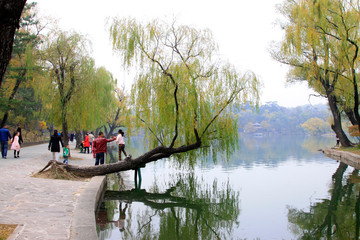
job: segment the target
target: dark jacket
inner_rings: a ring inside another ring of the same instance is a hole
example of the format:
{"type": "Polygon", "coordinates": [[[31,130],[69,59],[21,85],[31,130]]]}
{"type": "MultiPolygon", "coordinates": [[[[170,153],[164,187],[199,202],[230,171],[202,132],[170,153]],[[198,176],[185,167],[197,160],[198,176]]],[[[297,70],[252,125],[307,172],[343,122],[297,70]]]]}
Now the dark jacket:
{"type": "Polygon", "coordinates": [[[6,128],[1,128],[0,131],[0,141],[9,141],[7,140],[11,139],[11,135],[8,129],[6,128]]]}
{"type": "Polygon", "coordinates": [[[60,142],[62,147],[63,147],[63,143],[61,137],[57,135],[52,135],[50,139],[48,148],[52,151],[50,152],[60,152],[60,142]]]}

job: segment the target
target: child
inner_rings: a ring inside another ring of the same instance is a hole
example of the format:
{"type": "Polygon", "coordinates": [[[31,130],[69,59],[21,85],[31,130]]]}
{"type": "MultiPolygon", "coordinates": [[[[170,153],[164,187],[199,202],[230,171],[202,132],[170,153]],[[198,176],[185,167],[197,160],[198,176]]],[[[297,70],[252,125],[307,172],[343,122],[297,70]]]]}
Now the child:
{"type": "Polygon", "coordinates": [[[13,150],[14,150],[14,158],[19,158],[20,147],[19,140],[19,132],[16,132],[12,139],[12,144],[10,149],[13,150]]]}
{"type": "Polygon", "coordinates": [[[67,146],[63,148],[63,156],[64,158],[63,163],[68,164],[69,150],[69,145],[67,145],[67,146]]]}

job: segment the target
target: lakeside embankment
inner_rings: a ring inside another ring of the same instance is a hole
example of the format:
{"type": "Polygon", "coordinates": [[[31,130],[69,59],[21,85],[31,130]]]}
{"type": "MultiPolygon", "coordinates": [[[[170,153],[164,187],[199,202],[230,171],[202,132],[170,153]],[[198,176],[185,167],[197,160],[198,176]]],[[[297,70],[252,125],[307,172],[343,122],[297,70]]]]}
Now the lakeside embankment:
{"type": "MultiPolygon", "coordinates": [[[[97,235],[95,225],[95,217],[94,213],[97,203],[99,197],[105,184],[105,177],[97,177],[81,181],[77,181],[37,178],[31,176],[42,169],[47,163],[51,159],[52,155],[47,149],[47,144],[41,144],[22,148],[20,154],[20,158],[15,160],[12,156],[13,152],[9,150],[7,159],[0,159],[0,167],[1,171],[0,178],[1,185],[0,198],[0,224],[16,224],[18,226],[14,232],[8,239],[12,240],[35,239],[57,240],[68,239],[97,239],[97,235]]],[[[69,164],[80,165],[93,165],[94,161],[91,154],[81,154],[76,150],[72,150],[72,155],[75,160],[69,160],[69,164]]]]}
{"type": "Polygon", "coordinates": [[[328,148],[328,149],[321,150],[326,156],[338,161],[341,161],[348,165],[353,167],[357,169],[360,169],[360,155],[350,152],[332,148],[328,148]]]}

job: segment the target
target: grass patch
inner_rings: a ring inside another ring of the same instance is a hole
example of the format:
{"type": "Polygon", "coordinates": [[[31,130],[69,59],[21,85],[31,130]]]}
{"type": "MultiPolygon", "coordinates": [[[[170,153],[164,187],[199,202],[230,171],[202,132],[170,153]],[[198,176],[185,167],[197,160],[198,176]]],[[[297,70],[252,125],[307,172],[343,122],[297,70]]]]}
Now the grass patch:
{"type": "Polygon", "coordinates": [[[360,149],[359,145],[355,147],[340,147],[339,150],[353,153],[359,155],[360,155],[360,149]]]}
{"type": "Polygon", "coordinates": [[[0,240],[5,240],[13,233],[17,226],[17,225],[0,224],[0,240]]]}

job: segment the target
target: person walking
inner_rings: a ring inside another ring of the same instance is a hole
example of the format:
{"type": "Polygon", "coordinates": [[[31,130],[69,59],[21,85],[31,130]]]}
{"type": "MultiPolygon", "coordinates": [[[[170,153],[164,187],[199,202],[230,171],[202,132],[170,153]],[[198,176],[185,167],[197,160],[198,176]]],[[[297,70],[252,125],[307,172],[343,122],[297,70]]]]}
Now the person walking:
{"type": "Polygon", "coordinates": [[[340,137],[339,139],[338,135],[336,135],[336,146],[334,147],[339,147],[340,145],[340,137]]]}
{"type": "Polygon", "coordinates": [[[74,141],[75,135],[76,134],[72,133],[70,135],[70,142],[72,143],[74,141]]]}
{"type": "Polygon", "coordinates": [[[17,151],[17,158],[21,157],[19,155],[22,142],[23,144],[22,132],[21,132],[22,130],[19,126],[15,132],[14,131],[13,137],[13,139],[17,132],[18,134],[19,132],[18,136],[18,142],[20,146],[19,151],[17,151]]]}
{"type": "Polygon", "coordinates": [[[85,147],[84,153],[86,153],[86,149],[88,154],[89,154],[89,148],[90,146],[89,137],[87,133],[85,136],[84,145],[84,149],[85,147]]]}
{"type": "Polygon", "coordinates": [[[116,139],[116,137],[115,137],[111,139],[106,139],[103,132],[99,132],[99,136],[93,142],[93,156],[94,156],[96,160],[95,162],[95,166],[104,164],[105,154],[107,150],[107,143],[110,142],[115,141],[116,139]]]}
{"type": "Polygon", "coordinates": [[[54,135],[52,135],[49,142],[48,149],[49,150],[53,153],[53,160],[59,161],[60,147],[60,142],[62,147],[63,147],[63,143],[61,137],[59,135],[57,130],[54,130],[54,135]]]}
{"type": "Polygon", "coordinates": [[[0,130],[0,140],[1,150],[2,158],[6,159],[7,155],[8,145],[8,140],[11,139],[11,135],[9,130],[7,129],[7,125],[5,124],[0,130]]]}
{"type": "Polygon", "coordinates": [[[88,134],[89,138],[89,140],[91,152],[92,154],[92,144],[95,138],[94,134],[92,133],[94,132],[90,132],[90,134],[88,134]]]}
{"type": "Polygon", "coordinates": [[[19,137],[20,132],[19,134],[19,132],[15,132],[15,133],[12,139],[12,144],[10,149],[13,150],[14,150],[14,158],[18,158],[20,150],[19,137]]]}
{"type": "Polygon", "coordinates": [[[123,138],[124,134],[124,132],[120,129],[118,132],[118,137],[117,135],[116,141],[118,145],[118,151],[119,157],[119,161],[123,160],[122,159],[121,155],[122,153],[123,152],[126,157],[127,155],[125,151],[125,142],[123,138]]]}

